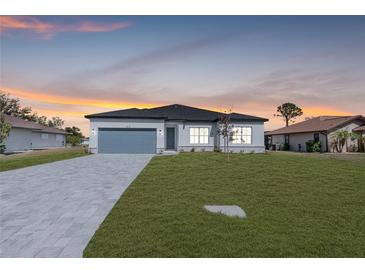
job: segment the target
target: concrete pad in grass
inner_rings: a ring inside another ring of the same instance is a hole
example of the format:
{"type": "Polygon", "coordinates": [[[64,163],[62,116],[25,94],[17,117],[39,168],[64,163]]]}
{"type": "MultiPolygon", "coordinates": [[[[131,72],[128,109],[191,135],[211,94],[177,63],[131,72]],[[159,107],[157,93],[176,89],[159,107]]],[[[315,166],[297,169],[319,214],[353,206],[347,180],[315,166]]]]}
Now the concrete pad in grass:
{"type": "Polygon", "coordinates": [[[223,214],[227,216],[233,217],[246,218],[246,214],[244,210],[238,206],[236,205],[205,205],[204,208],[209,211],[213,213],[218,213],[223,214]]]}

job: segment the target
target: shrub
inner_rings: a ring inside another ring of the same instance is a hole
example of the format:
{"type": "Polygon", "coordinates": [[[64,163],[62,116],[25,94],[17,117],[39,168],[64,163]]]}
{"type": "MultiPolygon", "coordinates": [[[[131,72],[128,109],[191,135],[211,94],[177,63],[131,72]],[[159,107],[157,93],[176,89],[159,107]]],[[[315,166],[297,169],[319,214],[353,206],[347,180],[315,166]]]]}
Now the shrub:
{"type": "Polygon", "coordinates": [[[214,152],[222,152],[222,151],[219,147],[215,147],[214,150],[214,152]]]}
{"type": "Polygon", "coordinates": [[[314,140],[310,140],[306,142],[306,148],[307,152],[320,152],[321,150],[321,142],[319,141],[315,142],[314,140]]]}
{"type": "Polygon", "coordinates": [[[195,152],[195,148],[193,148],[195,147],[191,148],[190,152],[195,152]]]}
{"type": "Polygon", "coordinates": [[[0,154],[3,154],[5,152],[6,148],[5,144],[0,144],[0,154]]]}
{"type": "Polygon", "coordinates": [[[285,143],[283,144],[281,149],[284,151],[288,151],[290,147],[288,143],[285,143]]]}

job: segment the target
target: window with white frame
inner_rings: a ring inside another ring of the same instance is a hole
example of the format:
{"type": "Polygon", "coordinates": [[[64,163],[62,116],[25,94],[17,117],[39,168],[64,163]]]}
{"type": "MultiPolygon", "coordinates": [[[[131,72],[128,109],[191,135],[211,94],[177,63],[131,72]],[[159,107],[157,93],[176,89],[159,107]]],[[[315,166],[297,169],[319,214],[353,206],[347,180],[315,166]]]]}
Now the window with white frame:
{"type": "Polygon", "coordinates": [[[190,130],[190,144],[208,144],[209,130],[209,128],[207,127],[191,127],[190,130]]]}
{"type": "Polygon", "coordinates": [[[42,133],[41,135],[41,139],[44,140],[49,138],[49,135],[46,133],[42,133]]]}
{"type": "Polygon", "coordinates": [[[232,137],[232,143],[235,144],[251,144],[252,142],[252,127],[236,126],[232,129],[233,134],[232,137]]]}

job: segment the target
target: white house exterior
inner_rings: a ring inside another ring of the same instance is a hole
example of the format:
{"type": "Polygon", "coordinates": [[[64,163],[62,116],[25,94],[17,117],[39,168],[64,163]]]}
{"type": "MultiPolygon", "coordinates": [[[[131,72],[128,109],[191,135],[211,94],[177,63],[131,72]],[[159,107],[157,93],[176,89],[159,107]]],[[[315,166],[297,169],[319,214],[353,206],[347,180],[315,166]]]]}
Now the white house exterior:
{"type": "Polygon", "coordinates": [[[67,134],[65,131],[41,125],[36,123],[23,120],[22,119],[4,114],[2,114],[7,122],[11,123],[11,128],[8,136],[5,141],[5,145],[6,147],[5,152],[7,153],[18,152],[35,149],[39,149],[56,148],[65,147],[66,142],[65,137],[67,134]]]}
{"type": "MultiPolygon", "coordinates": [[[[269,132],[265,132],[265,137],[266,147],[270,149],[281,150],[284,148],[284,144],[289,145],[289,150],[293,151],[302,152],[306,151],[306,142],[311,140],[316,141],[320,141],[321,145],[321,152],[335,152],[333,145],[334,134],[338,131],[343,130],[350,132],[361,132],[362,127],[361,126],[365,124],[365,117],[358,115],[355,116],[320,116],[269,132]]],[[[343,153],[347,150],[354,151],[362,150],[362,144],[355,140],[348,137],[347,144],[348,145],[343,147],[343,153]]]]}
{"type": "MultiPolygon", "coordinates": [[[[219,148],[223,150],[223,138],[217,134],[217,126],[221,113],[179,105],[170,105],[157,108],[147,109],[132,109],[89,115],[85,116],[90,120],[90,138],[89,149],[91,153],[161,153],[166,151],[212,151],[219,148]]],[[[264,123],[267,119],[235,113],[232,116],[231,123],[234,133],[233,139],[230,143],[229,150],[233,152],[250,152],[261,153],[265,151],[264,142],[264,123]]]]}

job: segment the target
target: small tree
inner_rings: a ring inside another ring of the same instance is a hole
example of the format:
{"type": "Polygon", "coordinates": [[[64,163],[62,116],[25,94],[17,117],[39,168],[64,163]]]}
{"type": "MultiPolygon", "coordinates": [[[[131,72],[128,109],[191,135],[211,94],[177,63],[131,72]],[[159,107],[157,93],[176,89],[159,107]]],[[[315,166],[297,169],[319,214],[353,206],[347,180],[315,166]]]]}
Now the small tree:
{"type": "Polygon", "coordinates": [[[5,144],[5,140],[6,140],[9,134],[11,128],[11,124],[5,120],[4,116],[0,113],[0,153],[4,153],[6,148],[5,144]]]}
{"type": "Polygon", "coordinates": [[[71,127],[66,127],[65,130],[67,133],[70,133],[70,135],[79,136],[80,138],[84,138],[83,134],[81,132],[80,128],[73,126],[71,127]]]}
{"type": "Polygon", "coordinates": [[[286,124],[287,127],[289,124],[289,122],[293,122],[296,118],[304,114],[301,108],[297,106],[293,103],[287,102],[289,103],[285,103],[277,107],[277,113],[279,114],[274,114],[274,116],[278,117],[282,117],[286,124]]]}
{"type": "Polygon", "coordinates": [[[66,137],[66,142],[74,146],[81,144],[82,138],[84,138],[83,134],[82,134],[80,129],[77,127],[73,126],[71,127],[67,127],[66,126],[65,131],[70,134],[66,137]]]}
{"type": "Polygon", "coordinates": [[[73,146],[75,146],[81,144],[81,140],[80,136],[73,135],[70,135],[66,136],[66,142],[72,145],[73,146]]]}
{"type": "Polygon", "coordinates": [[[220,115],[219,120],[217,127],[217,132],[218,136],[222,136],[223,138],[224,143],[224,147],[223,151],[226,155],[227,160],[229,160],[229,143],[232,139],[233,134],[232,129],[232,125],[230,124],[231,110],[227,111],[229,112],[225,112],[220,115]]]}

